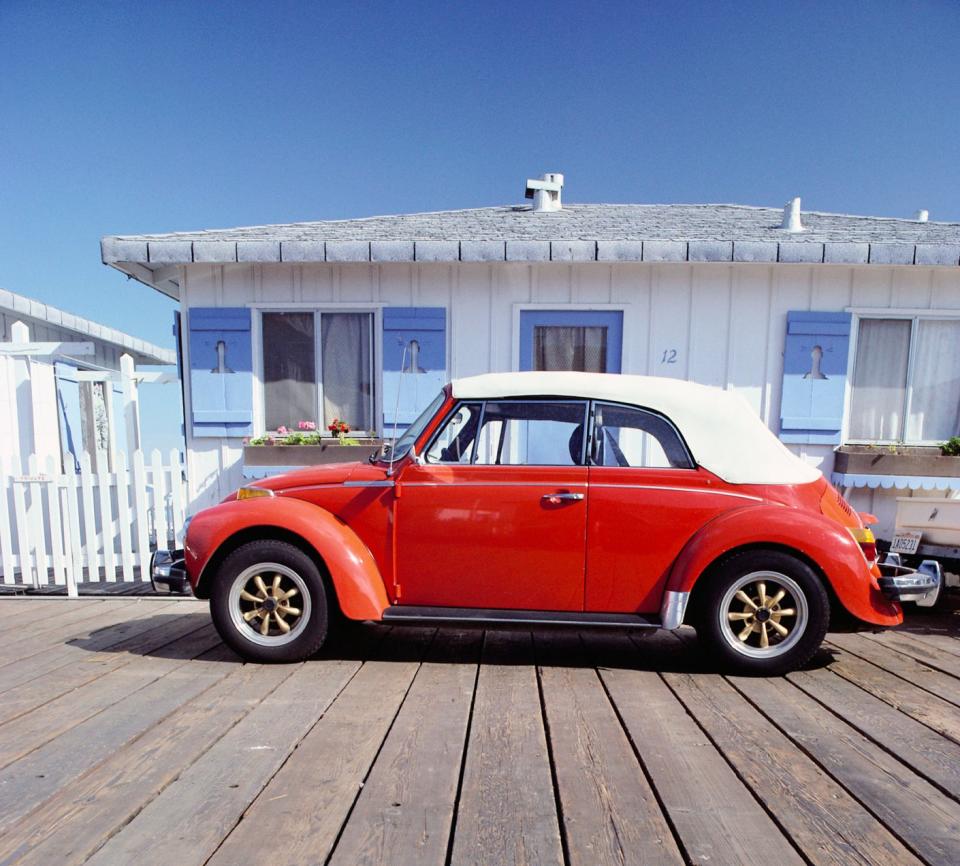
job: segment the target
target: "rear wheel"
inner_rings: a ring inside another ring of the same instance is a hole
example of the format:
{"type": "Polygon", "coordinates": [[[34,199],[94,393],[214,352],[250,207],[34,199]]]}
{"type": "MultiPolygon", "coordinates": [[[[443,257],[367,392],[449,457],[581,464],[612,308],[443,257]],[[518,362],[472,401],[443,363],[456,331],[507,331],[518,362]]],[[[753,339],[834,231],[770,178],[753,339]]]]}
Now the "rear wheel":
{"type": "Polygon", "coordinates": [[[806,663],[821,644],[829,623],[829,600],[820,579],[806,563],[780,551],[749,551],[731,557],[719,566],[707,579],[699,615],[698,636],[725,667],[741,673],[764,675],[778,675],[796,669],[806,663]]]}
{"type": "Polygon", "coordinates": [[[210,599],[211,613],[215,625],[224,642],[245,659],[258,662],[293,662],[308,658],[320,649],[328,634],[328,605],[323,579],[313,560],[298,548],[285,542],[266,540],[247,543],[226,557],[213,582],[210,599]]]}

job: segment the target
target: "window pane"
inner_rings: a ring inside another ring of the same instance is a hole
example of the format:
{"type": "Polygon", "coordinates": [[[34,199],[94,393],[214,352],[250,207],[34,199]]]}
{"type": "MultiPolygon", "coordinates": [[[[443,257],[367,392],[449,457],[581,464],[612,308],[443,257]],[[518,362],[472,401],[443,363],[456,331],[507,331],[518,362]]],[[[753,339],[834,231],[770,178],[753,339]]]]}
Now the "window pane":
{"type": "Polygon", "coordinates": [[[579,465],[582,461],[583,434],[586,407],[583,403],[507,402],[486,403],[483,419],[483,427],[478,438],[474,462],[480,464],[527,465],[579,465]]]}
{"type": "Polygon", "coordinates": [[[607,328],[598,326],[583,327],[553,326],[534,326],[534,369],[538,371],[562,371],[607,372],[607,328]]]}
{"type": "Polygon", "coordinates": [[[624,467],[669,468],[692,468],[689,458],[676,431],[666,420],[659,416],[643,410],[606,404],[597,404],[596,423],[592,460],[596,465],[624,467]]]}
{"type": "Polygon", "coordinates": [[[908,441],[942,441],[960,433],[960,325],[960,321],[921,320],[918,325],[912,383],[912,395],[907,437],[908,441]]]}
{"type": "Polygon", "coordinates": [[[849,436],[854,439],[890,441],[900,439],[903,430],[902,421],[909,350],[911,324],[909,320],[863,319],[860,323],[854,375],[849,436]]]}
{"type": "Polygon", "coordinates": [[[282,426],[295,428],[300,420],[317,422],[317,394],[313,313],[263,313],[262,320],[265,420],[266,429],[275,430],[282,426]]]}
{"type": "Polygon", "coordinates": [[[428,462],[459,463],[470,463],[482,404],[463,404],[454,412],[430,447],[425,457],[428,462]]]}
{"type": "Polygon", "coordinates": [[[336,419],[346,421],[352,430],[371,431],[373,427],[371,352],[371,315],[351,313],[324,313],[321,317],[322,370],[324,406],[324,427],[336,419]]]}

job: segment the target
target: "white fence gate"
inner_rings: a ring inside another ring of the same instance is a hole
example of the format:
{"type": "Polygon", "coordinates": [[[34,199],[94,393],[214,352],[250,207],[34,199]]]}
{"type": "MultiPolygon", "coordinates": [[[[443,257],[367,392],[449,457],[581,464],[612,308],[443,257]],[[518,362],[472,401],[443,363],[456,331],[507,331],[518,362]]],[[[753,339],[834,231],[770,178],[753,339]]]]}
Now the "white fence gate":
{"type": "MultiPolygon", "coordinates": [[[[34,455],[29,458],[27,475],[15,475],[0,465],[0,565],[3,583],[29,586],[66,585],[69,595],[76,595],[79,581],[147,581],[150,555],[157,548],[181,547],[187,491],[182,461],[177,450],[170,451],[165,465],[160,450],[153,450],[148,462],[140,450],[134,452],[131,466],[123,452],[117,452],[111,468],[105,451],[98,452],[93,462],[88,454],[82,454],[79,472],[64,472],[56,459],[50,457],[42,468],[34,455]]],[[[73,456],[67,455],[62,465],[73,466],[73,456]]]]}

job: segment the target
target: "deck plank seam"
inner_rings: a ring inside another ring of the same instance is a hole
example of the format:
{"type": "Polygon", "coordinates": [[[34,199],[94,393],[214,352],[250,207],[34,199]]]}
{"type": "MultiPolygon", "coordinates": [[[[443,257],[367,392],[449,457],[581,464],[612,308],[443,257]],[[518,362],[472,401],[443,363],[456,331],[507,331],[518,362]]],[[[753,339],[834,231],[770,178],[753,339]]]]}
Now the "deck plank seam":
{"type": "Polygon", "coordinates": [[[958,687],[960,687],[960,677],[952,671],[946,669],[938,664],[936,660],[931,661],[920,654],[913,655],[898,646],[892,646],[888,643],[877,639],[869,633],[862,633],[862,637],[879,647],[882,647],[888,651],[911,661],[925,666],[940,673],[958,680],[958,687]]]}

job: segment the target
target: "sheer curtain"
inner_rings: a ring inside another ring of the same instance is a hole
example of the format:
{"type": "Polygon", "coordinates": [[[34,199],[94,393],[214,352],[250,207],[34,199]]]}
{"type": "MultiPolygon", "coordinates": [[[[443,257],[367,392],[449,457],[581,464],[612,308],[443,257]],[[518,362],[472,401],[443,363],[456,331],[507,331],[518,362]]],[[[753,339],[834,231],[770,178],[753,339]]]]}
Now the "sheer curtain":
{"type": "Polygon", "coordinates": [[[918,322],[917,339],[912,377],[912,394],[907,430],[907,441],[942,441],[960,433],[960,320],[922,320],[918,322]]]}
{"type": "Polygon", "coordinates": [[[901,438],[911,327],[910,320],[884,319],[863,319],[860,323],[853,386],[849,436],[855,440],[894,441],[901,438]]]}
{"type": "Polygon", "coordinates": [[[324,313],[321,317],[321,351],[324,409],[324,427],[336,418],[346,421],[352,430],[369,431],[373,429],[372,406],[372,375],[370,359],[371,349],[371,315],[364,313],[324,313]]]}
{"type": "Polygon", "coordinates": [[[281,426],[296,428],[299,420],[316,421],[317,407],[317,385],[316,380],[314,314],[310,312],[302,313],[264,312],[262,316],[265,422],[266,430],[276,430],[281,426]]]}
{"type": "Polygon", "coordinates": [[[606,372],[607,338],[607,327],[591,326],[535,326],[534,331],[534,368],[539,371],[563,371],[606,372]]]}

